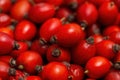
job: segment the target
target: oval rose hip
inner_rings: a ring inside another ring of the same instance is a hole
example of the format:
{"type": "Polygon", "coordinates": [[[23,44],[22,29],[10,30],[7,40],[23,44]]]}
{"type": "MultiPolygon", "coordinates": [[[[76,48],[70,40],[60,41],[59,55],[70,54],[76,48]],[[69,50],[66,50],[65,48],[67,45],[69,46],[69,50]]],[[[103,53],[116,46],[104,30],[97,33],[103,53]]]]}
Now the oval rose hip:
{"type": "Polygon", "coordinates": [[[41,39],[45,42],[49,42],[51,37],[59,30],[62,25],[62,21],[61,23],[60,19],[54,18],[50,18],[52,19],[49,19],[42,24],[42,26],[40,26],[39,33],[41,39]]]}
{"type": "Polygon", "coordinates": [[[103,35],[106,36],[107,36],[114,32],[120,31],[120,27],[117,25],[113,25],[106,27],[103,31],[103,35]]]}
{"type": "Polygon", "coordinates": [[[98,11],[99,15],[99,20],[101,24],[106,26],[111,25],[114,23],[117,18],[118,14],[118,9],[116,5],[115,6],[114,2],[105,2],[107,3],[103,3],[100,7],[98,11]],[[108,13],[109,13],[109,14],[108,15],[108,13]]]}
{"type": "Polygon", "coordinates": [[[19,70],[16,70],[14,74],[13,72],[13,75],[10,75],[9,80],[20,80],[25,78],[23,77],[26,77],[25,73],[19,70]]]}
{"type": "Polygon", "coordinates": [[[96,55],[97,55],[105,57],[110,60],[112,60],[115,56],[116,54],[119,50],[118,46],[119,48],[119,46],[112,41],[110,40],[103,40],[97,44],[96,45],[96,52],[97,50],[96,55]]]}
{"type": "Polygon", "coordinates": [[[83,80],[84,76],[84,71],[83,67],[80,66],[75,64],[70,64],[69,69],[70,74],[69,79],[72,80],[83,80]]]}
{"type": "Polygon", "coordinates": [[[12,38],[14,39],[14,29],[13,31],[12,26],[5,26],[0,28],[0,32],[6,33],[8,35],[12,38]]]}
{"type": "Polygon", "coordinates": [[[96,52],[96,47],[95,46],[93,37],[90,37],[87,39],[79,42],[78,45],[76,45],[73,49],[71,57],[72,58],[72,62],[73,62],[80,65],[86,64],[87,61],[94,56],[95,56],[96,52]]]}
{"type": "Polygon", "coordinates": [[[107,2],[112,1],[110,0],[87,0],[92,3],[98,8],[104,3],[107,2]]]}
{"type": "Polygon", "coordinates": [[[75,23],[68,23],[70,24],[66,24],[61,27],[55,35],[53,35],[52,39],[51,37],[51,42],[55,42],[64,47],[71,47],[77,44],[79,41],[84,39],[85,37],[85,33],[82,29],[82,27],[75,23]]]}
{"type": "Polygon", "coordinates": [[[49,63],[43,67],[43,69],[41,73],[41,78],[44,80],[68,80],[68,69],[67,68],[63,63],[59,62],[51,62],[49,63]]]}
{"type": "Polygon", "coordinates": [[[20,21],[28,17],[28,13],[31,7],[31,4],[28,2],[30,1],[23,0],[16,2],[12,7],[10,13],[13,18],[18,21],[20,21]]]}
{"type": "Polygon", "coordinates": [[[63,8],[58,9],[55,15],[55,17],[56,17],[62,20],[63,19],[62,23],[64,24],[66,22],[70,22],[74,20],[75,16],[72,11],[73,10],[68,9],[70,8],[63,7],[63,8]]]}
{"type": "Polygon", "coordinates": [[[60,62],[67,61],[65,62],[70,62],[71,58],[71,56],[69,50],[61,47],[57,45],[52,45],[47,49],[46,56],[48,61],[51,62],[56,61],[60,62]]]}
{"type": "Polygon", "coordinates": [[[0,56],[0,61],[4,62],[11,66],[12,67],[16,66],[16,60],[11,56],[0,56]]]}
{"type": "Polygon", "coordinates": [[[36,4],[30,9],[29,13],[29,17],[33,22],[37,23],[41,23],[52,17],[53,17],[53,16],[55,13],[55,7],[50,4],[46,3],[37,3],[39,4],[36,4]]]}
{"type": "Polygon", "coordinates": [[[120,31],[118,31],[111,33],[108,37],[109,39],[117,44],[120,44],[120,31]]]}
{"type": "Polygon", "coordinates": [[[44,42],[40,40],[36,39],[38,40],[34,40],[31,45],[31,48],[29,48],[33,51],[35,51],[39,53],[42,57],[45,56],[46,56],[46,52],[49,46],[46,44],[44,44],[44,42]]]}
{"type": "Polygon", "coordinates": [[[17,41],[15,44],[14,50],[12,50],[10,54],[13,58],[17,58],[21,53],[27,51],[29,48],[29,46],[27,42],[23,41],[17,41]]]}
{"type": "Polygon", "coordinates": [[[78,7],[77,14],[77,16],[78,22],[82,23],[80,22],[84,22],[88,25],[91,25],[95,23],[97,21],[98,17],[98,12],[95,6],[92,4],[88,2],[85,3],[78,7]]]}
{"type": "Polygon", "coordinates": [[[12,38],[8,35],[6,33],[0,32],[0,55],[2,55],[10,53],[14,47],[14,42],[13,38],[12,38]]]}
{"type": "Polygon", "coordinates": [[[0,61],[0,78],[2,78],[2,80],[9,80],[10,75],[14,75],[13,74],[15,71],[15,69],[11,68],[10,67],[7,63],[0,61]]]}
{"type": "Polygon", "coordinates": [[[10,9],[12,5],[12,1],[10,0],[0,0],[0,12],[7,13],[10,9]]]}
{"type": "Polygon", "coordinates": [[[9,15],[2,13],[0,13],[0,27],[4,27],[10,25],[11,23],[11,17],[9,15]]]}
{"type": "Polygon", "coordinates": [[[35,37],[37,30],[35,24],[34,24],[31,22],[27,20],[23,20],[17,24],[15,28],[15,32],[14,30],[15,34],[14,32],[15,36],[14,34],[16,40],[20,41],[21,40],[30,40],[35,37]]]}
{"type": "Polygon", "coordinates": [[[94,79],[98,79],[102,77],[108,73],[112,65],[110,61],[109,60],[105,58],[100,56],[95,56],[97,57],[92,57],[86,64],[85,69],[86,71],[85,72],[89,77],[94,79]]]}
{"type": "Polygon", "coordinates": [[[22,52],[18,57],[16,61],[17,61],[17,65],[18,69],[23,70],[24,70],[29,73],[31,74],[35,74],[36,70],[36,66],[38,65],[42,65],[43,61],[42,62],[42,58],[39,54],[39,53],[32,51],[24,51],[26,52],[22,52]]]}
{"type": "Polygon", "coordinates": [[[120,80],[120,70],[113,70],[115,69],[111,70],[105,77],[104,80],[120,80]]]}

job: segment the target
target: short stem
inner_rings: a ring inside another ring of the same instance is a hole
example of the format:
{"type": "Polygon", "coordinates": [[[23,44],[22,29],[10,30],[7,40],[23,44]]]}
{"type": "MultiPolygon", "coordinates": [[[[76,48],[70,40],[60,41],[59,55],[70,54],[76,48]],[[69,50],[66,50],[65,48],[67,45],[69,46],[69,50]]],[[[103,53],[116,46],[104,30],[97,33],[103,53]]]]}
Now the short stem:
{"type": "Polygon", "coordinates": [[[86,74],[90,71],[87,70],[85,70],[84,73],[86,74]]]}
{"type": "Polygon", "coordinates": [[[24,68],[24,66],[23,65],[20,65],[19,64],[18,69],[23,70],[24,68]]]}

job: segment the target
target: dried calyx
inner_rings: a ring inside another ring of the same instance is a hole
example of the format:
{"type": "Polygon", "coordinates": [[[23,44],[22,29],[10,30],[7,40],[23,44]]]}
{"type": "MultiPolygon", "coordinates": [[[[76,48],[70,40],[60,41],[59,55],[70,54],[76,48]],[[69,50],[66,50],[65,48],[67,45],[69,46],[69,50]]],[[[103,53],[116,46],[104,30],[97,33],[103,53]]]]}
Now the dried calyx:
{"type": "Polygon", "coordinates": [[[42,71],[43,70],[43,66],[39,65],[38,64],[35,68],[35,71],[38,73],[42,71]]]}
{"type": "Polygon", "coordinates": [[[75,17],[72,13],[71,16],[70,14],[67,18],[67,21],[70,22],[74,21],[75,17]]]}
{"type": "Polygon", "coordinates": [[[52,44],[57,43],[57,38],[54,36],[52,36],[50,40],[51,45],[52,44]]]}
{"type": "Polygon", "coordinates": [[[120,45],[116,44],[114,45],[113,46],[113,50],[116,54],[120,49],[120,45]]]}
{"type": "Polygon", "coordinates": [[[10,60],[10,66],[15,67],[16,65],[16,60],[12,58],[10,60]]]}
{"type": "Polygon", "coordinates": [[[78,3],[77,2],[73,2],[69,4],[70,9],[75,10],[77,9],[78,5],[78,3]]]}
{"type": "Polygon", "coordinates": [[[15,41],[14,44],[14,48],[15,50],[19,50],[20,45],[15,41]]]}
{"type": "Polygon", "coordinates": [[[110,7],[112,7],[116,4],[114,2],[110,2],[110,7]]]}
{"type": "Polygon", "coordinates": [[[16,74],[16,69],[12,68],[10,68],[8,73],[9,73],[10,76],[15,76],[16,74]]]}
{"type": "Polygon", "coordinates": [[[11,22],[14,29],[15,27],[18,23],[18,21],[14,19],[11,20],[11,22]]]}
{"type": "Polygon", "coordinates": [[[55,57],[59,57],[61,55],[61,51],[57,48],[52,51],[52,56],[55,57]]]}
{"type": "Polygon", "coordinates": [[[40,44],[43,45],[47,44],[47,41],[42,38],[40,38],[39,41],[40,44]]]}
{"type": "Polygon", "coordinates": [[[94,38],[91,36],[87,38],[86,41],[88,44],[94,44],[94,38]]]}
{"type": "Polygon", "coordinates": [[[79,23],[82,28],[82,30],[85,30],[87,28],[88,24],[87,25],[86,21],[82,21],[79,23]]]}
{"type": "Polygon", "coordinates": [[[120,62],[116,62],[114,65],[115,70],[116,69],[119,69],[120,71],[120,62]]]}
{"type": "Polygon", "coordinates": [[[73,80],[73,76],[71,75],[69,75],[68,78],[68,80],[73,80]]]}

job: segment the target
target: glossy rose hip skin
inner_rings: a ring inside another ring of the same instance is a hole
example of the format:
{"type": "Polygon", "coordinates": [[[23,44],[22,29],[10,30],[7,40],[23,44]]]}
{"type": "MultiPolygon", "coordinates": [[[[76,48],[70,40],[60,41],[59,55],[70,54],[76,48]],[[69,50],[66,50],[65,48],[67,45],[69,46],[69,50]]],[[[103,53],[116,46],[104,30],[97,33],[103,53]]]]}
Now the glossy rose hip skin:
{"type": "Polygon", "coordinates": [[[120,22],[120,0],[0,0],[0,80],[120,80],[120,22]]]}

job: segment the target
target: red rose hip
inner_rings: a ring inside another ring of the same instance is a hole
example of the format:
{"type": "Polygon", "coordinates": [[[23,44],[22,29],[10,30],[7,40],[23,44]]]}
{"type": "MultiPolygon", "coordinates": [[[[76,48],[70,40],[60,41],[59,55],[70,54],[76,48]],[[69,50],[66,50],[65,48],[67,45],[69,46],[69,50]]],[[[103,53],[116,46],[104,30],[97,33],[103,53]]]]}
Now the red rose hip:
{"type": "Polygon", "coordinates": [[[95,56],[97,57],[92,57],[87,63],[85,67],[85,71],[86,69],[85,73],[91,78],[98,79],[106,75],[109,71],[112,65],[110,61],[109,60],[105,58],[100,56],[95,56]]]}

